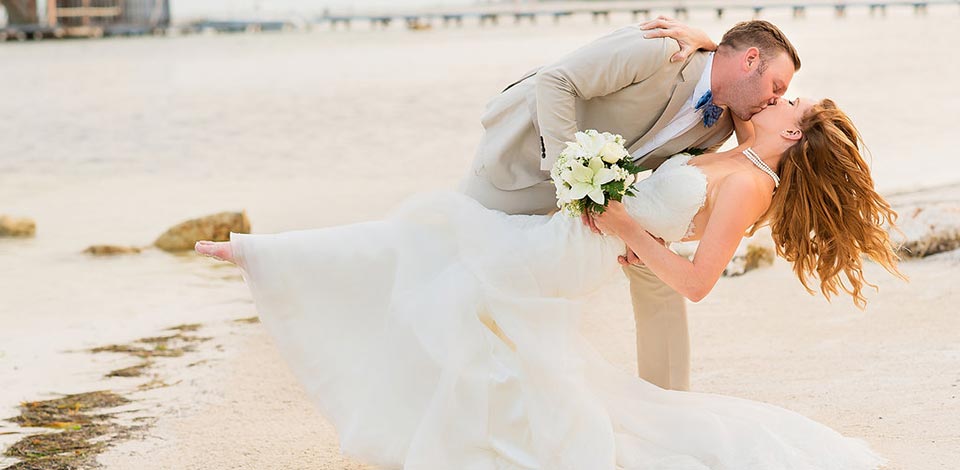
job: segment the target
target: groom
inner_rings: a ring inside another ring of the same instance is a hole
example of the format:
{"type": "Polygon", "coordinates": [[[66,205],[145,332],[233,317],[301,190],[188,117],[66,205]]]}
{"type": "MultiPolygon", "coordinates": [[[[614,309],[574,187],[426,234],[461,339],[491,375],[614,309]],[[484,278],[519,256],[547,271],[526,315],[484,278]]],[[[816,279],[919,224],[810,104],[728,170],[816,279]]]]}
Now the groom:
{"type": "MultiPolygon", "coordinates": [[[[777,27],[765,21],[741,22],[725,33],[718,47],[708,44],[695,44],[717,52],[697,51],[684,60],[670,61],[681,48],[672,37],[687,30],[664,19],[652,22],[657,27],[673,28],[650,39],[638,24],[619,29],[570,53],[551,64],[530,71],[489,102],[481,121],[485,130],[472,169],[463,182],[462,191],[489,208],[515,214],[543,214],[556,210],[556,194],[548,173],[564,146],[578,130],[592,129],[622,135],[636,163],[654,170],[672,155],[693,148],[715,150],[734,133],[733,114],[745,121],[783,95],[800,63],[796,50],[777,27]]],[[[636,325],[639,376],[666,389],[689,390],[689,340],[684,299],[643,266],[634,263],[623,268],[629,280],[636,325]]]]}

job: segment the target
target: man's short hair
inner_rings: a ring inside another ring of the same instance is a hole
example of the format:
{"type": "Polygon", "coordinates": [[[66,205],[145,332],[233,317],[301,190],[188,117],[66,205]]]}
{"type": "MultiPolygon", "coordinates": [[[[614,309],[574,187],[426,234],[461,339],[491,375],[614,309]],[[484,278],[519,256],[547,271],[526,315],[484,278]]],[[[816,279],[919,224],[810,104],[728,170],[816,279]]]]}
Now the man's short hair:
{"type": "Polygon", "coordinates": [[[763,20],[752,20],[738,23],[724,34],[719,45],[721,48],[726,46],[739,51],[755,46],[760,52],[761,61],[765,63],[767,59],[774,57],[779,53],[785,53],[792,61],[796,71],[800,69],[802,63],[796,50],[781,30],[771,23],[763,20]]]}

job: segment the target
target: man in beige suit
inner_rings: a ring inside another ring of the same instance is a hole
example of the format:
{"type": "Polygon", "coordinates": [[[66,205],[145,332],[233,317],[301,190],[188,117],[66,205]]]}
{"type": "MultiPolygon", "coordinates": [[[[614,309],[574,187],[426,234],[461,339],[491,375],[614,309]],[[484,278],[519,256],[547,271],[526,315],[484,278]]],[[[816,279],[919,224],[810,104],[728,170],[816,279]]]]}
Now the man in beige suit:
{"type": "MultiPolygon", "coordinates": [[[[801,63],[794,48],[776,26],[760,20],[738,24],[725,34],[719,45],[697,44],[717,52],[698,50],[682,61],[670,61],[681,45],[669,37],[646,38],[640,25],[630,25],[600,38],[550,64],[527,73],[490,101],[481,120],[485,132],[478,148],[473,168],[462,184],[463,191],[486,206],[509,213],[544,214],[555,210],[558,202],[548,173],[563,147],[578,130],[592,129],[622,135],[637,164],[653,170],[674,154],[693,148],[715,150],[734,133],[732,114],[745,121],[781,96],[801,63]]],[[[684,299],[636,261],[623,268],[629,279],[636,324],[639,376],[666,389],[689,390],[689,342],[684,299]]],[[[683,27],[660,20],[655,26],[683,27]]]]}

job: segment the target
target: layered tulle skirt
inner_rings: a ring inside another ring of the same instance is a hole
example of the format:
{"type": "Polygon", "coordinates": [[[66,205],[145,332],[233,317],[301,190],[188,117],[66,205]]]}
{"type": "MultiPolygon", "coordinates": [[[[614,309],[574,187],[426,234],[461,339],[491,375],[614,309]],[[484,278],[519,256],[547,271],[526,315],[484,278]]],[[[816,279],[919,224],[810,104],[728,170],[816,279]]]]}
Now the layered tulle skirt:
{"type": "Polygon", "coordinates": [[[620,240],[591,233],[577,220],[564,216],[510,216],[486,209],[471,199],[453,192],[418,195],[385,220],[330,228],[265,235],[231,234],[232,246],[262,320],[282,354],[317,407],[336,427],[344,453],[387,468],[438,470],[539,469],[543,470],[874,469],[882,461],[864,444],[790,411],[763,403],[709,394],[667,391],[621,371],[606,362],[580,333],[580,322],[590,322],[590,308],[580,299],[621,272],[615,258],[625,249],[620,240]]]}

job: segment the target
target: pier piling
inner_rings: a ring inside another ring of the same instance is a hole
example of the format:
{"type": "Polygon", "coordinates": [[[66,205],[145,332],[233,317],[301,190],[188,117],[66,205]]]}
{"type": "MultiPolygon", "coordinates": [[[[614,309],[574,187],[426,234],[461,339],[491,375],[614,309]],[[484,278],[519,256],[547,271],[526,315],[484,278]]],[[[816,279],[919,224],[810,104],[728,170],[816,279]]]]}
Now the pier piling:
{"type": "Polygon", "coordinates": [[[869,9],[870,17],[875,16],[876,13],[879,12],[881,16],[886,16],[886,4],[870,4],[869,9]]]}
{"type": "Polygon", "coordinates": [[[499,15],[494,13],[488,13],[486,14],[481,14],[479,19],[481,27],[489,23],[492,25],[499,25],[499,15]]]}
{"type": "Polygon", "coordinates": [[[514,13],[514,23],[519,24],[522,20],[527,19],[532,24],[536,24],[536,14],[528,12],[523,12],[519,13],[514,13]]]}
{"type": "Polygon", "coordinates": [[[650,9],[636,9],[632,10],[632,16],[634,21],[637,21],[639,16],[643,15],[646,20],[650,20],[650,9]]]}
{"type": "Polygon", "coordinates": [[[568,17],[573,15],[573,11],[562,11],[560,12],[554,12],[553,14],[554,22],[555,24],[559,24],[560,19],[563,17],[568,17]]]}
{"type": "Polygon", "coordinates": [[[592,17],[595,24],[602,17],[606,23],[610,23],[609,13],[611,13],[607,10],[596,10],[592,12],[592,17]]]}
{"type": "Polygon", "coordinates": [[[455,23],[459,27],[463,26],[463,15],[453,15],[449,14],[447,15],[443,15],[442,18],[443,26],[447,27],[451,23],[455,23]]]}

